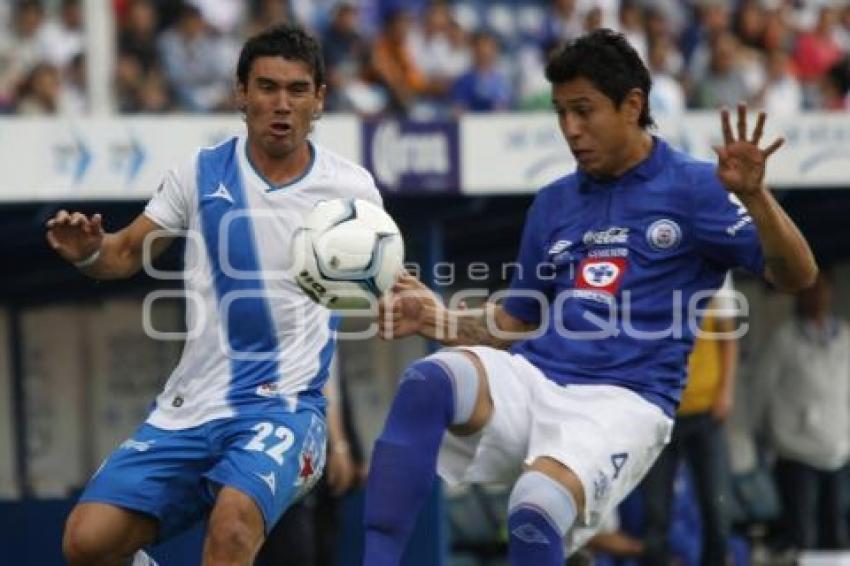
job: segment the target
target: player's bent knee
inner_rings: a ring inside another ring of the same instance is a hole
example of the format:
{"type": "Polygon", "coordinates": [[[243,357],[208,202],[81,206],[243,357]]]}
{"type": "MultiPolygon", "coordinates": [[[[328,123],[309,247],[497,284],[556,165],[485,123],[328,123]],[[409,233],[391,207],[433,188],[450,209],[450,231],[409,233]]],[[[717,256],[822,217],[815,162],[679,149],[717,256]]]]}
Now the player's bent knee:
{"type": "Polygon", "coordinates": [[[62,553],[67,563],[72,566],[76,566],[94,563],[102,556],[104,550],[101,541],[96,537],[91,535],[72,514],[65,526],[62,542],[62,553]]]}
{"type": "Polygon", "coordinates": [[[485,425],[492,412],[492,406],[486,386],[486,380],[482,374],[483,370],[474,354],[457,349],[443,349],[415,363],[412,367],[435,380],[434,372],[426,369],[432,364],[440,369],[441,376],[448,379],[452,392],[452,416],[450,424],[455,434],[471,434],[485,425]]]}
{"type": "Polygon", "coordinates": [[[250,526],[247,522],[237,520],[225,521],[221,520],[210,524],[208,535],[210,552],[214,556],[242,557],[253,556],[258,549],[262,540],[250,526]]]}
{"type": "Polygon", "coordinates": [[[580,479],[576,473],[567,466],[551,457],[538,457],[529,468],[532,471],[543,473],[569,491],[575,502],[578,513],[582,514],[584,510],[586,497],[584,487],[580,479]]]}
{"type": "Polygon", "coordinates": [[[207,538],[209,554],[213,557],[252,557],[258,551],[264,536],[264,522],[262,514],[254,501],[248,496],[233,488],[225,487],[220,493],[209,522],[207,538]]]}
{"type": "Polygon", "coordinates": [[[530,470],[523,473],[512,489],[509,499],[509,515],[513,515],[523,509],[529,509],[544,517],[558,533],[560,537],[564,536],[574,523],[578,513],[575,499],[570,491],[556,480],[545,474],[534,470],[530,470]]]}
{"type": "Polygon", "coordinates": [[[133,543],[133,537],[128,528],[122,528],[118,521],[114,521],[107,515],[84,505],[74,508],[66,523],[62,541],[62,551],[67,563],[73,566],[79,566],[102,563],[106,560],[129,556],[144,544],[140,541],[137,545],[133,543]]]}

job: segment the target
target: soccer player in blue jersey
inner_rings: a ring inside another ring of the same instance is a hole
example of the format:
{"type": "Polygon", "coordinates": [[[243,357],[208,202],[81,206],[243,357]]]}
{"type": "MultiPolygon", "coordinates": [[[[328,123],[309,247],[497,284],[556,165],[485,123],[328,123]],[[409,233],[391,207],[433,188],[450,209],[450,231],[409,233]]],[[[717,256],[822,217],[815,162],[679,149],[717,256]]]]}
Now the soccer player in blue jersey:
{"type": "Polygon", "coordinates": [[[582,544],[646,472],[669,437],[698,320],[694,310],[705,304],[731,268],[740,266],[764,277],[779,289],[796,290],[812,284],[818,269],[805,239],[774,199],[764,182],[766,159],[781,146],[781,139],[760,150],[765,115],[760,113],[753,133],[748,132],[745,107],[739,107],[735,132],[726,111],[720,113],[724,143],[717,148],[718,165],[697,161],[650,134],[649,72],[623,35],[601,29],[578,39],[557,52],[545,68],[559,125],[577,164],[577,170],[540,190],[527,216],[509,297],[477,314],[447,310],[433,294],[411,276],[402,277],[383,306],[381,329],[386,338],[419,334],[451,346],[412,364],[403,375],[383,431],[374,448],[366,501],[366,566],[396,565],[436,473],[449,482],[507,482],[513,485],[508,508],[509,556],[512,566],[563,566],[565,555],[582,544]]]}
{"type": "MultiPolygon", "coordinates": [[[[144,239],[156,231],[177,234],[188,231],[185,279],[188,335],[182,357],[143,425],[107,459],[90,481],[67,522],[62,548],[70,565],[123,564],[142,547],[171,537],[208,515],[209,521],[203,552],[203,565],[251,564],[261,543],[288,505],[319,479],[325,460],[325,403],[321,390],[327,378],[335,343],[335,321],[326,309],[312,302],[296,285],[288,266],[290,240],[301,219],[321,200],[350,196],[382,203],[371,175],[359,166],[307,140],[314,121],[321,112],[325,94],[324,70],[319,44],[299,27],[281,25],[250,39],[243,47],[237,69],[238,89],[248,133],[199,151],[185,166],[169,172],[143,212],[133,223],[116,233],[104,234],[99,217],[61,211],[47,223],[49,243],[59,254],[92,277],[102,279],[128,277],[142,268],[144,239]]],[[[159,238],[153,242],[153,255],[161,252],[170,238],[159,238]]]]}

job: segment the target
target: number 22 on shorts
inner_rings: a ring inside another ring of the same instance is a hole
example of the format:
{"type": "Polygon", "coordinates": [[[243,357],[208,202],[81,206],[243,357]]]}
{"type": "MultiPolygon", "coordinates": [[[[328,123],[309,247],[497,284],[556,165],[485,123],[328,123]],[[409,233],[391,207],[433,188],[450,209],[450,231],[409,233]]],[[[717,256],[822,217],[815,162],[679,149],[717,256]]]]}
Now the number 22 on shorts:
{"type": "Polygon", "coordinates": [[[294,434],[290,429],[284,426],[275,426],[269,422],[259,422],[252,429],[257,433],[244,448],[247,450],[263,452],[274,460],[279,465],[283,464],[283,454],[292,447],[295,441],[294,434]],[[267,442],[267,439],[273,434],[274,438],[267,442]],[[276,438],[279,442],[273,443],[276,438]]]}

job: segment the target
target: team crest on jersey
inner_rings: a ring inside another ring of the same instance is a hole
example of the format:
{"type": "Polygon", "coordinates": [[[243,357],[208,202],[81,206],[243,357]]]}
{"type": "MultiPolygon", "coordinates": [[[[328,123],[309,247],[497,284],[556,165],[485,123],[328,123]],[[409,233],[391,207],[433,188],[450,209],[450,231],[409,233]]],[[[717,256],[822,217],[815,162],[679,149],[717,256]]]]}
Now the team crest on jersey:
{"type": "Polygon", "coordinates": [[[579,264],[576,285],[576,289],[589,289],[615,294],[619,288],[627,265],[625,257],[613,257],[604,259],[594,258],[586,258],[579,264]]]}
{"type": "Polygon", "coordinates": [[[661,219],[652,223],[648,228],[646,233],[647,241],[652,248],[659,251],[669,250],[674,248],[681,242],[682,236],[681,229],[677,223],[669,219],[661,219]]]}

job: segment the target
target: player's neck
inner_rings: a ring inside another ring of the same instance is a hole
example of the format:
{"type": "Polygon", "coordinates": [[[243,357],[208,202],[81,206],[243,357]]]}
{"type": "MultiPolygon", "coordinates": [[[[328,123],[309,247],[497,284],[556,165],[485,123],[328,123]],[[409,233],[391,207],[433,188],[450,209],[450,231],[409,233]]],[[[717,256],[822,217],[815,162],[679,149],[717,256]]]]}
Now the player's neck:
{"type": "Polygon", "coordinates": [[[618,171],[612,176],[615,178],[619,177],[639,164],[647,158],[651,154],[654,143],[652,136],[645,131],[641,130],[640,132],[635,134],[635,138],[626,146],[626,152],[622,160],[622,164],[618,171]]]}
{"type": "Polygon", "coordinates": [[[302,176],[310,165],[312,157],[312,150],[309,143],[305,140],[294,152],[281,157],[270,156],[249,139],[247,145],[247,151],[252,165],[268,182],[274,185],[284,185],[302,176]]]}

